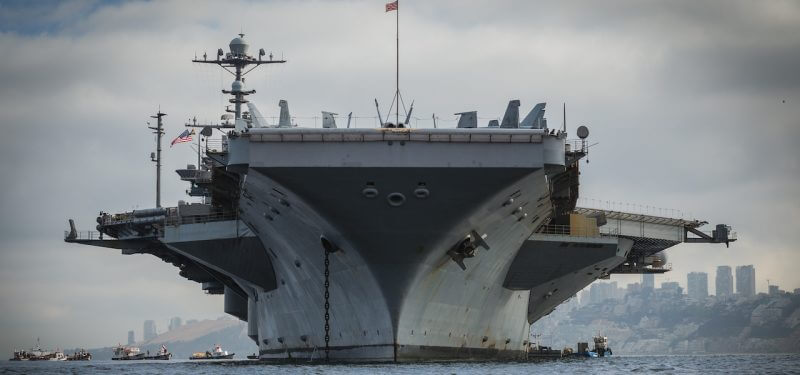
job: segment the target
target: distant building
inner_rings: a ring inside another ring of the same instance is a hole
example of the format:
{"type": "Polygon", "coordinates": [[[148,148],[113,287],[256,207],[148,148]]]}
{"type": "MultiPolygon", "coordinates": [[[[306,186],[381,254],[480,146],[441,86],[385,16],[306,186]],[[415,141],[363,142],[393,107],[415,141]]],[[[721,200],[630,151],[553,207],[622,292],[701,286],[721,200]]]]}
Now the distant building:
{"type": "Polygon", "coordinates": [[[646,273],[642,275],[642,289],[648,289],[652,290],[655,288],[654,275],[655,274],[650,273],[646,273]]]}
{"type": "Polygon", "coordinates": [[[629,283],[628,285],[627,283],[626,292],[628,294],[637,293],[641,291],[642,289],[642,287],[640,283],[629,283]]]}
{"type": "Polygon", "coordinates": [[[748,297],[755,296],[755,271],[753,265],[748,265],[744,266],[736,266],[736,293],[741,296],[748,297]]]}
{"type": "Polygon", "coordinates": [[[155,321],[151,320],[146,320],[145,322],[144,320],[143,333],[143,339],[144,341],[148,341],[156,337],[157,336],[156,327],[155,321]]]}
{"type": "Polygon", "coordinates": [[[680,286],[678,282],[663,282],[660,288],[662,292],[668,292],[676,294],[682,294],[683,290],[680,286]]]}
{"type": "Polygon", "coordinates": [[[580,292],[580,301],[579,301],[581,306],[585,306],[589,304],[590,302],[589,291],[586,289],[585,289],[580,292]]]}
{"type": "Polygon", "coordinates": [[[733,281],[732,270],[730,266],[717,266],[715,285],[716,289],[715,294],[719,297],[729,296],[733,295],[733,281]]]}
{"type": "Polygon", "coordinates": [[[800,288],[795,288],[793,292],[795,294],[800,294],[800,288]]]}
{"type": "Polygon", "coordinates": [[[129,345],[133,345],[135,342],[135,334],[133,330],[129,330],[131,331],[128,331],[128,337],[127,344],[129,345]]]}
{"type": "Polygon", "coordinates": [[[783,290],[782,292],[777,285],[768,285],[768,294],[771,296],[776,296],[782,294],[783,290]]]}
{"type": "Polygon", "coordinates": [[[170,321],[169,323],[168,330],[171,331],[175,329],[180,328],[182,325],[182,319],[179,317],[173,317],[170,321]]]}
{"type": "Polygon", "coordinates": [[[689,297],[693,299],[700,300],[704,299],[708,297],[708,277],[707,273],[703,272],[690,272],[687,276],[687,293],[689,297]]]}
{"type": "Polygon", "coordinates": [[[606,282],[596,283],[592,284],[589,290],[589,299],[591,303],[600,303],[608,299],[620,299],[624,298],[624,290],[623,290],[616,285],[618,285],[616,281],[612,282],[606,282]]]}

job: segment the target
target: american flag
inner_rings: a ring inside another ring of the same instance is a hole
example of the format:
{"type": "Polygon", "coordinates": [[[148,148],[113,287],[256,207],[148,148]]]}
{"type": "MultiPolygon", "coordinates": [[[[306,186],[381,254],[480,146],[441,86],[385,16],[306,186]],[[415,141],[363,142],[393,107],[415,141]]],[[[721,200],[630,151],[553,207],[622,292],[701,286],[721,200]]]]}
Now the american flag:
{"type": "Polygon", "coordinates": [[[385,6],[385,12],[395,11],[398,10],[398,1],[394,1],[394,2],[387,3],[385,6]]]}
{"type": "Polygon", "coordinates": [[[187,129],[182,132],[179,136],[172,141],[170,147],[177,143],[189,142],[192,141],[192,137],[195,133],[194,129],[191,130],[191,132],[187,129]]]}

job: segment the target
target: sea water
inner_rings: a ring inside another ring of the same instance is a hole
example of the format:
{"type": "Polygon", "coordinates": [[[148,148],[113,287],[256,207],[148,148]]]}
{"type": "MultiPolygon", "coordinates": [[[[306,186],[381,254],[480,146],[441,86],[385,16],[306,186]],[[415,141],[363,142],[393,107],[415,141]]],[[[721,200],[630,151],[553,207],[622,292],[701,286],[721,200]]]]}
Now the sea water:
{"type": "Polygon", "coordinates": [[[618,356],[602,358],[577,358],[528,362],[455,362],[400,364],[271,364],[255,361],[219,361],[205,362],[182,360],[160,361],[96,361],[74,362],[10,362],[0,363],[0,374],[165,374],[169,375],[188,374],[278,374],[282,375],[303,374],[407,374],[411,375],[432,374],[533,374],[622,373],[705,374],[711,373],[738,374],[800,374],[800,354],[732,354],[722,355],[618,356]]]}

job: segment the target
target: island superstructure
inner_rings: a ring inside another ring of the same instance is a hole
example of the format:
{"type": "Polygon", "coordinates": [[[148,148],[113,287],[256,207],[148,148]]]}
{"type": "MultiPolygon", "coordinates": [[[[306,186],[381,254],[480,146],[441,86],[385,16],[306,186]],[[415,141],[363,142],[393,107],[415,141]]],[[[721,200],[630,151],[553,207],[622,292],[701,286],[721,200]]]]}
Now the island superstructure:
{"type": "Polygon", "coordinates": [[[658,252],[683,241],[726,243],[735,240],[728,226],[718,225],[710,236],[696,229],[705,222],[655,218],[650,224],[677,227],[677,240],[622,233],[624,214],[577,208],[580,160],[588,154],[586,127],[578,128],[578,141],[568,141],[566,128],[548,128],[544,103],[537,104],[520,122],[520,100],[511,100],[502,118],[480,127],[476,111],[461,112],[457,128],[409,128],[409,118],[396,124],[380,118],[381,128],[339,128],[330,112],[323,112],[322,128],[304,128],[291,124],[287,101],[280,101],[280,121],[269,126],[246,96],[256,93],[245,86],[243,75],[259,65],[282,62],[260,50],[257,58],[248,55],[249,47],[242,34],[230,42],[228,54],[219,49],[216,59],[194,59],[195,63],[218,64],[235,76],[231,87],[232,123],[204,126],[227,131],[218,145],[208,146],[200,164],[177,171],[191,186],[189,194],[202,197],[204,202],[99,216],[97,229],[104,237],[78,232],[72,224],[65,241],[121,249],[126,253],[151,253],[180,268],[182,276],[201,283],[207,292],[225,294],[224,311],[248,322],[248,334],[258,345],[261,360],[322,359],[349,361],[394,361],[525,358],[530,325],[591,282],[617,272],[664,272],[658,252]],[[607,225],[618,217],[618,229],[607,225]]]}

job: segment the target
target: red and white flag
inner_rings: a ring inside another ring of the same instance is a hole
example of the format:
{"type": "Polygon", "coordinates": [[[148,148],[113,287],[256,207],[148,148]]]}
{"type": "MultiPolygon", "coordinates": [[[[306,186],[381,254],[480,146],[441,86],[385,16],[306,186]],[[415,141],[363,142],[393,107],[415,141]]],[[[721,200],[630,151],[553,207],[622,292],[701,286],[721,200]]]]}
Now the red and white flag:
{"type": "Polygon", "coordinates": [[[385,6],[385,12],[396,11],[398,10],[398,1],[392,1],[394,2],[387,3],[385,6]]]}

